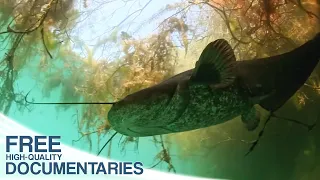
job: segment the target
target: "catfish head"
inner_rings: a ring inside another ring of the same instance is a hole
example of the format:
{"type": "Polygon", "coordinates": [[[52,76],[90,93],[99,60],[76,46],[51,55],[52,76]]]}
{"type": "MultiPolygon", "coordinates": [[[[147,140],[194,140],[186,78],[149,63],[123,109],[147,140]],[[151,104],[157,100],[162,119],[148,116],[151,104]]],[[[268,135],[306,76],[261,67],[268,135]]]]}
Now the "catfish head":
{"type": "MultiPolygon", "coordinates": [[[[165,128],[168,118],[163,117],[162,120],[158,118],[161,113],[165,110],[172,101],[172,97],[174,96],[178,83],[186,76],[184,75],[177,75],[159,84],[139,91],[129,95],[114,104],[108,113],[108,119],[114,130],[122,134],[134,137],[141,136],[148,136],[156,134],[165,134],[173,132],[165,128]]],[[[191,70],[188,74],[191,75],[191,70]]]]}

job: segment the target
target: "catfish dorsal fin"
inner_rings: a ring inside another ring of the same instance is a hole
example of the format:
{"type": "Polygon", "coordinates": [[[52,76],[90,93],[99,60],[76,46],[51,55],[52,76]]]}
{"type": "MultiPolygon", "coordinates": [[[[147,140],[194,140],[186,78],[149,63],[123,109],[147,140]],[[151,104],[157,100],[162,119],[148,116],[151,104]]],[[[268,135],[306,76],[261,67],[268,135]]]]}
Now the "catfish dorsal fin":
{"type": "Polygon", "coordinates": [[[206,83],[220,85],[226,85],[230,84],[234,81],[235,77],[233,70],[236,60],[234,53],[232,48],[226,40],[222,39],[215,40],[217,41],[209,43],[203,51],[198,61],[197,62],[192,74],[191,79],[192,81],[200,83],[206,83]]]}

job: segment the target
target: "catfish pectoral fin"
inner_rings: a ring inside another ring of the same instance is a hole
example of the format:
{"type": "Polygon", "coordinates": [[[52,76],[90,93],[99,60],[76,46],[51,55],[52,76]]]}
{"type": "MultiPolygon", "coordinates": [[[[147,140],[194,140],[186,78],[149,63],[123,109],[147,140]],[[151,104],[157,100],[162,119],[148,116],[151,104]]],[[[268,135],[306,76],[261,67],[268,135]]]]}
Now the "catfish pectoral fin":
{"type": "Polygon", "coordinates": [[[276,92],[277,91],[273,90],[269,93],[261,96],[250,97],[250,99],[249,99],[252,103],[253,104],[259,104],[261,101],[274,95],[276,92]]]}
{"type": "Polygon", "coordinates": [[[242,114],[241,117],[242,122],[244,123],[248,131],[252,131],[256,129],[259,125],[260,121],[260,115],[259,111],[257,111],[253,106],[250,110],[242,114]]]}
{"type": "Polygon", "coordinates": [[[184,82],[179,83],[177,87],[177,97],[179,100],[177,113],[175,118],[172,123],[171,121],[169,124],[170,124],[177,121],[182,115],[185,111],[188,105],[189,105],[190,99],[189,88],[188,81],[184,81],[184,82]]]}

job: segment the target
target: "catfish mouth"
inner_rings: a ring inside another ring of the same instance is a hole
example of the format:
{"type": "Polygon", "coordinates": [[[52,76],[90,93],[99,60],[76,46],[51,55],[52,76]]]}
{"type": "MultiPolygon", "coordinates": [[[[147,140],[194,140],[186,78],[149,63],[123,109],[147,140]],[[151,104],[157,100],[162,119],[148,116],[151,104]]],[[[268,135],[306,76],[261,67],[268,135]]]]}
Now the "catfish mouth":
{"type": "Polygon", "coordinates": [[[169,129],[162,126],[158,126],[144,127],[132,126],[134,127],[118,128],[114,128],[116,131],[124,135],[132,137],[142,137],[158,135],[173,133],[174,133],[174,131],[169,129]]]}

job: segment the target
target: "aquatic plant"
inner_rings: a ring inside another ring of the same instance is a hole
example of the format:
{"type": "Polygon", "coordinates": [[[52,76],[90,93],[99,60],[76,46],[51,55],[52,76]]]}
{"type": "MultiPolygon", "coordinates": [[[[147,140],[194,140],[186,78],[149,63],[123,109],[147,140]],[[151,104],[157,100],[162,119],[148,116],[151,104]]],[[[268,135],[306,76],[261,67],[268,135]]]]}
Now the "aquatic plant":
{"type": "MultiPolygon", "coordinates": [[[[23,100],[27,90],[20,90],[15,82],[21,72],[33,66],[38,68],[32,73],[43,89],[44,96],[49,97],[53,90],[61,90],[61,102],[76,102],[83,101],[90,102],[113,101],[122,98],[130,93],[155,84],[175,74],[182,69],[191,68],[187,63],[196,61],[200,52],[207,42],[222,37],[228,39],[234,48],[237,58],[242,60],[275,55],[292,49],[303,43],[319,30],[319,17],[318,2],[314,0],[303,1],[297,0],[224,0],[184,1],[166,5],[148,19],[138,24],[132,31],[125,23],[133,22],[148,6],[152,1],[147,1],[139,8],[135,10],[108,32],[91,48],[76,36],[74,32],[78,24],[88,19],[97,8],[90,8],[92,2],[84,0],[79,3],[84,9],[76,9],[75,1],[65,0],[30,0],[24,1],[14,0],[10,1],[0,0],[0,37],[1,41],[0,78],[1,87],[0,96],[0,110],[7,114],[14,103],[22,110],[29,107],[23,100]],[[158,23],[157,31],[148,36],[142,37],[135,36],[135,32],[152,21],[158,23]]],[[[77,115],[80,138],[86,138],[91,145],[90,135],[95,133],[101,135],[109,132],[112,128],[108,122],[107,114],[110,107],[101,105],[82,105],[77,115]]],[[[184,154],[185,159],[192,151],[200,151],[202,147],[199,139],[215,136],[218,128],[214,127],[196,131],[167,136],[168,140],[173,141],[186,147],[184,154]]],[[[318,67],[305,86],[293,97],[289,104],[302,112],[313,103],[320,93],[319,86],[318,67]]],[[[246,142],[241,144],[245,145],[256,136],[247,134],[240,138],[236,138],[241,132],[236,124],[231,126],[222,125],[224,131],[230,131],[227,139],[221,137],[209,145],[209,149],[229,142],[246,142]]],[[[174,170],[172,159],[163,139],[154,142],[162,145],[155,166],[162,161],[167,162],[169,170],[174,170]]],[[[137,142],[135,138],[127,137],[122,140],[122,147],[131,142],[137,142]]],[[[113,1],[101,1],[96,7],[106,6],[113,1]]],[[[72,107],[64,105],[59,107],[65,109],[72,107]]],[[[294,108],[286,107],[287,111],[294,108]]],[[[213,155],[208,159],[217,157],[213,155]]],[[[236,143],[233,147],[240,145],[236,143]]]]}

